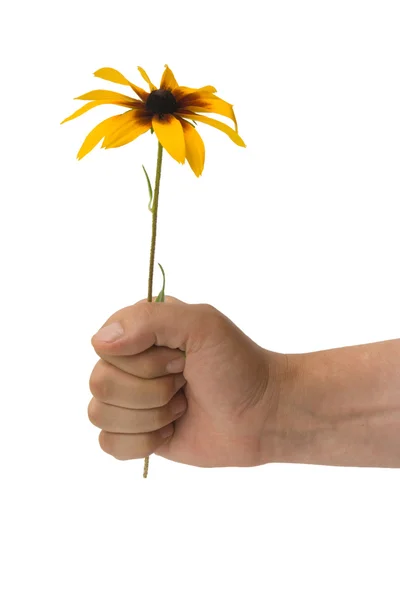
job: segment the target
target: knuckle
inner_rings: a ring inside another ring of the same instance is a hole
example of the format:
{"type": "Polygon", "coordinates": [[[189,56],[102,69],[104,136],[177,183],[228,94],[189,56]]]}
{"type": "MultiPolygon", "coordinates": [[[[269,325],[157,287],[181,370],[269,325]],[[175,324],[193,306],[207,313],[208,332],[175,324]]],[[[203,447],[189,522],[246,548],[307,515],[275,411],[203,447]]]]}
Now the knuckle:
{"type": "Polygon", "coordinates": [[[109,383],[106,374],[104,366],[104,361],[100,360],[95,366],[91,374],[89,381],[89,387],[91,392],[93,396],[97,398],[102,399],[106,398],[108,393],[108,387],[109,383]]]}
{"type": "Polygon", "coordinates": [[[223,313],[213,306],[209,304],[202,304],[202,318],[198,320],[201,325],[209,329],[211,328],[221,330],[221,328],[225,331],[229,330],[232,324],[228,317],[223,313]]]}
{"type": "Polygon", "coordinates": [[[218,309],[217,309],[212,305],[207,303],[203,303],[199,305],[204,313],[209,314],[215,314],[219,313],[218,309]]]}
{"type": "Polygon", "coordinates": [[[88,416],[89,420],[94,426],[99,427],[100,427],[101,417],[101,404],[94,399],[93,397],[88,406],[88,416]]]}
{"type": "Polygon", "coordinates": [[[98,440],[100,446],[103,451],[109,454],[112,454],[112,443],[110,437],[107,432],[106,432],[102,430],[99,434],[98,440]]]}
{"type": "Polygon", "coordinates": [[[217,308],[210,304],[200,304],[199,319],[199,323],[203,326],[210,326],[210,324],[215,324],[220,321],[223,315],[217,308]]]}
{"type": "Polygon", "coordinates": [[[221,326],[223,323],[223,315],[220,311],[210,304],[203,303],[196,305],[196,319],[193,328],[192,338],[190,344],[190,351],[196,353],[200,348],[204,348],[206,343],[205,338],[210,334],[211,341],[207,343],[213,343],[212,341],[221,333],[221,326]]]}
{"type": "Polygon", "coordinates": [[[106,431],[102,430],[99,435],[99,444],[102,450],[108,454],[116,457],[118,450],[117,440],[115,436],[106,431]]]}

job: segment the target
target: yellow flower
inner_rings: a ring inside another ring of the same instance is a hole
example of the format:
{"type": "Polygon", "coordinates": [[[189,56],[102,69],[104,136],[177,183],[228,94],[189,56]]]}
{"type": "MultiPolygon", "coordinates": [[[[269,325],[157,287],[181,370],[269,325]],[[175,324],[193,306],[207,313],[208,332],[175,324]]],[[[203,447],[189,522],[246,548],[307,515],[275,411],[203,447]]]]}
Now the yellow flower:
{"type": "Polygon", "coordinates": [[[76,98],[89,101],[61,123],[78,117],[94,107],[105,104],[112,104],[130,108],[126,112],[106,119],[97,125],[87,136],[77,155],[78,160],[84,157],[103,139],[102,147],[107,148],[119,147],[131,142],[150,129],[154,131],[160,143],[171,156],[175,160],[182,164],[187,160],[196,176],[200,176],[204,168],[205,150],[203,141],[197,130],[187,119],[198,121],[212,126],[227,134],[233,142],[245,148],[245,144],[238,134],[237,124],[232,105],[214,95],[216,89],[211,86],[196,88],[179,86],[171,70],[166,64],[159,88],[152,83],[144,69],[137,67],[140,73],[149,86],[149,93],[127,80],[120,72],[111,68],[103,68],[95,72],[94,75],[108,81],[128,86],[135,92],[139,99],[108,90],[94,90],[76,98]],[[230,118],[235,126],[235,130],[219,121],[197,113],[215,113],[230,118]]]}

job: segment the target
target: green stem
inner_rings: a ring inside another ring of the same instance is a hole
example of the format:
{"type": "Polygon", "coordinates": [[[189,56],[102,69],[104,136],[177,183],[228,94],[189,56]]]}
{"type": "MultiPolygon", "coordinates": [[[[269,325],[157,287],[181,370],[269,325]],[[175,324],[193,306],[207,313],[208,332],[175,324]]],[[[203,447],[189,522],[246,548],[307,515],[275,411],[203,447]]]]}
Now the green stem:
{"type": "Polygon", "coordinates": [[[155,250],[157,226],[158,202],[161,174],[163,146],[159,143],[158,146],[158,151],[156,173],[152,211],[153,218],[152,219],[152,235],[150,255],[149,277],[148,284],[148,302],[152,302],[152,294],[153,280],[154,264],[155,250]]]}
{"type": "MultiPolygon", "coordinates": [[[[163,146],[158,142],[158,148],[156,172],[152,210],[152,234],[150,254],[149,276],[148,285],[148,302],[152,302],[153,275],[154,271],[154,265],[155,251],[157,227],[158,203],[160,183],[161,176],[162,158],[163,146]]],[[[143,477],[147,478],[149,462],[149,457],[146,456],[144,466],[143,477]]]]}

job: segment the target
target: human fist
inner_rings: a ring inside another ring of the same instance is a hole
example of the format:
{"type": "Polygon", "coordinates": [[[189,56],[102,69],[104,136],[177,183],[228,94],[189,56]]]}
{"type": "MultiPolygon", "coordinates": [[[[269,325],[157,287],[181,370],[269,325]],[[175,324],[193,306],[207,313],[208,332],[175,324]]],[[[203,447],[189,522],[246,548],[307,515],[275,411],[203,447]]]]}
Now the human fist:
{"type": "Polygon", "coordinates": [[[203,467],[260,465],[272,460],[268,434],[274,419],[276,396],[271,374],[278,370],[283,356],[261,348],[224,315],[209,304],[188,304],[167,295],[164,303],[141,301],[118,311],[111,316],[92,339],[93,347],[100,358],[93,370],[88,384],[93,395],[88,408],[89,420],[102,430],[99,437],[100,446],[106,452],[119,459],[143,458],[153,453],[174,461],[203,467]],[[174,359],[178,359],[172,372],[167,367],[174,359]],[[105,333],[111,334],[110,342],[105,339],[105,333]]]}

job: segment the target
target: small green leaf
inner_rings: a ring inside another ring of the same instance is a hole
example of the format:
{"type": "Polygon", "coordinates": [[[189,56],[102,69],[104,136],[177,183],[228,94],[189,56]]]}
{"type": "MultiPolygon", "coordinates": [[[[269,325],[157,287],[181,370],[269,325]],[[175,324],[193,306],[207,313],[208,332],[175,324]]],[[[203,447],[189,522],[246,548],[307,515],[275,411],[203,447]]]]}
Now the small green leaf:
{"type": "Polygon", "coordinates": [[[151,134],[155,133],[154,132],[154,130],[152,126],[151,127],[151,134]]]}
{"type": "Polygon", "coordinates": [[[154,212],[153,211],[151,204],[153,199],[153,193],[151,183],[149,177],[145,168],[143,164],[142,167],[146,177],[148,188],[150,200],[148,206],[148,210],[149,208],[150,212],[154,212]]]}
{"type": "Polygon", "coordinates": [[[160,263],[158,263],[163,275],[163,285],[162,289],[157,297],[155,302],[164,302],[165,300],[165,274],[163,269],[160,263]]]}

